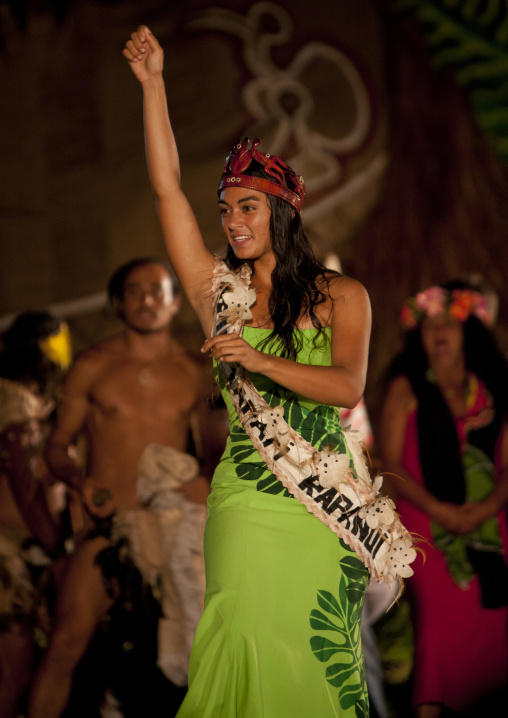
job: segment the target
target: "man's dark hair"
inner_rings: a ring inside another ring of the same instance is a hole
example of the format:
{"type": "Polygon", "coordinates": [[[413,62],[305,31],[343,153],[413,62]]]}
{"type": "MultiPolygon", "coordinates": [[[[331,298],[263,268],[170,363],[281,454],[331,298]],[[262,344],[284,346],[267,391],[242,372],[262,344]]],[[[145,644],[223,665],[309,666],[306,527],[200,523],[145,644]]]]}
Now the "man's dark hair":
{"type": "Polygon", "coordinates": [[[169,263],[162,260],[156,257],[143,257],[136,258],[122,265],[116,270],[110,278],[107,287],[109,301],[112,306],[116,306],[123,301],[125,284],[128,276],[134,269],[151,264],[156,264],[164,268],[167,272],[170,278],[175,296],[180,293],[180,287],[177,279],[169,263]]]}

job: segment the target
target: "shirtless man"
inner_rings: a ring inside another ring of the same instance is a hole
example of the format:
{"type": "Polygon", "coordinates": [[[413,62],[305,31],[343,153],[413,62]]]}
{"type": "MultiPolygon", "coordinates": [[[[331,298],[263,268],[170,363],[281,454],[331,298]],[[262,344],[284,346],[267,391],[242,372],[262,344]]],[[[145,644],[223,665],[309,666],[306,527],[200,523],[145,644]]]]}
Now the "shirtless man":
{"type": "MultiPolygon", "coordinates": [[[[120,268],[110,280],[109,295],[125,325],[122,332],[84,351],[75,362],[68,375],[55,429],[48,444],[47,458],[55,474],[77,491],[82,491],[91,511],[100,515],[131,510],[139,506],[136,489],[140,456],[148,445],[157,444],[186,452],[193,414],[207,415],[199,408],[210,387],[202,369],[170,335],[168,328],[180,304],[167,268],[156,260],[138,259],[120,268]],[[86,480],[69,456],[69,449],[82,429],[86,434],[89,450],[86,480]]],[[[80,543],[71,561],[58,598],[55,624],[49,645],[34,683],[29,703],[28,718],[56,718],[62,715],[68,701],[74,672],[104,614],[112,607],[120,593],[118,586],[113,598],[106,592],[103,576],[95,560],[98,553],[109,545],[108,537],[95,534],[80,543]]],[[[201,476],[186,485],[185,493],[191,500],[204,503],[209,490],[209,482],[201,476]]]]}

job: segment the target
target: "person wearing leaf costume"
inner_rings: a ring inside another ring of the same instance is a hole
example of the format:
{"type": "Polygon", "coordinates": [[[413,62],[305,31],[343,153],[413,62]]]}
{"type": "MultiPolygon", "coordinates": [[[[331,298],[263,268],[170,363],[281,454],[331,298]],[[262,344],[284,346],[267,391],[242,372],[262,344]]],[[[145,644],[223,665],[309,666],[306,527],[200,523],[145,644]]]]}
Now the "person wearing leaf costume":
{"type": "Polygon", "coordinates": [[[190,661],[188,693],[178,714],[179,718],[268,718],[290,716],[369,716],[360,637],[360,615],[369,567],[375,579],[409,574],[414,554],[409,538],[395,518],[391,502],[378,494],[379,482],[373,487],[355,434],[347,438],[339,423],[338,406],[354,407],[361,398],[365,383],[371,320],[369,297],[362,285],[316,263],[299,217],[306,185],[281,158],[259,151],[260,140],[238,142],[227,159],[218,189],[221,223],[229,245],[222,261],[206,248],[194,215],[181,187],[177,148],[169,120],[163,78],[163,51],[153,34],[144,25],[132,34],[123,52],[143,89],[147,161],[169,258],[208,338],[202,350],[212,354],[217,379],[230,414],[230,437],[213,479],[205,537],[206,591],[204,615],[198,627],[190,661]]]}
{"type": "Polygon", "coordinates": [[[406,526],[426,540],[425,560],[418,561],[408,587],[415,631],[413,703],[418,718],[439,718],[445,709],[461,715],[491,715],[506,689],[508,666],[508,594],[506,505],[508,501],[508,366],[488,330],[489,314],[486,298],[462,282],[428,288],[406,302],[400,318],[407,331],[405,347],[389,368],[390,381],[381,422],[381,447],[386,467],[393,473],[389,480],[398,496],[397,507],[406,526]]]}

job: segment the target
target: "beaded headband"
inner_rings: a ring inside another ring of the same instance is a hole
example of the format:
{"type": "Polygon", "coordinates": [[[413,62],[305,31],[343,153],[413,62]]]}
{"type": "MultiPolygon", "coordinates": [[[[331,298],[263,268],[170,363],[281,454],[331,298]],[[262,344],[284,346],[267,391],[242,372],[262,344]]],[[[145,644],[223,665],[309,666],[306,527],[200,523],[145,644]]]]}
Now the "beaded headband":
{"type": "Polygon", "coordinates": [[[488,323],[489,315],[486,297],[472,289],[461,289],[447,290],[438,286],[432,286],[405,301],[401,311],[400,318],[402,325],[407,329],[414,329],[427,317],[434,317],[445,314],[458,320],[464,322],[472,315],[480,319],[484,324],[488,323]]]}
{"type": "Polygon", "coordinates": [[[225,188],[233,186],[242,187],[259,191],[279,197],[289,203],[296,211],[300,212],[302,207],[305,195],[305,186],[303,177],[297,176],[291,168],[280,158],[274,155],[261,153],[257,148],[261,141],[257,138],[252,140],[251,149],[247,148],[248,138],[244,138],[243,142],[235,145],[226,159],[218,190],[218,195],[225,188]],[[256,160],[273,180],[243,174],[251,164],[252,160],[256,160]]]}

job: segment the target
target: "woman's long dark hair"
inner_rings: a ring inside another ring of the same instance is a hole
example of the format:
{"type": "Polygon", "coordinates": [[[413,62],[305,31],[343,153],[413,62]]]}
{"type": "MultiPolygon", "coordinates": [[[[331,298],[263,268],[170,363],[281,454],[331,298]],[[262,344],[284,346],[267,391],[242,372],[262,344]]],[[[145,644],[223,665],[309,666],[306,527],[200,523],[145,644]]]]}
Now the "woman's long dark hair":
{"type": "MultiPolygon", "coordinates": [[[[289,203],[273,195],[266,195],[271,210],[269,230],[272,247],[277,262],[271,276],[272,289],[269,299],[269,310],[275,328],[261,345],[282,349],[282,356],[294,360],[302,346],[302,337],[294,332],[301,317],[307,314],[310,318],[313,326],[319,330],[318,337],[324,329],[316,313],[317,306],[325,302],[328,296],[327,291],[330,275],[339,273],[329,270],[316,259],[310,243],[304,232],[300,214],[293,209],[289,203]]],[[[254,159],[244,174],[271,179],[254,159]]],[[[228,246],[225,259],[230,268],[238,268],[245,261],[237,259],[231,247],[228,246]]]]}
{"type": "MultiPolygon", "coordinates": [[[[422,344],[420,327],[408,332],[403,350],[394,360],[388,370],[388,379],[404,374],[410,382],[418,402],[418,431],[421,467],[427,487],[442,500],[461,504],[464,499],[464,481],[458,441],[455,425],[447,404],[438,386],[428,379],[428,361],[422,344]]],[[[479,448],[492,459],[503,421],[508,415],[508,363],[498,347],[491,333],[477,317],[471,316],[463,323],[465,367],[467,371],[473,372],[485,385],[492,397],[495,411],[493,422],[484,427],[470,432],[468,441],[479,448]]]]}
{"type": "MultiPolygon", "coordinates": [[[[460,505],[466,500],[466,484],[460,444],[453,417],[437,384],[428,374],[428,364],[422,344],[420,328],[408,332],[405,348],[392,365],[389,372],[392,377],[403,374],[408,377],[418,402],[417,424],[420,462],[425,485],[439,500],[460,505]]],[[[491,334],[478,318],[471,316],[463,323],[465,369],[471,371],[485,384],[493,399],[494,417],[490,423],[478,429],[470,428],[466,442],[482,451],[495,466],[496,445],[508,412],[508,363],[498,348],[491,334]]],[[[479,579],[482,606],[486,608],[498,608],[508,604],[508,573],[501,555],[467,545],[467,557],[479,579]]]]}

